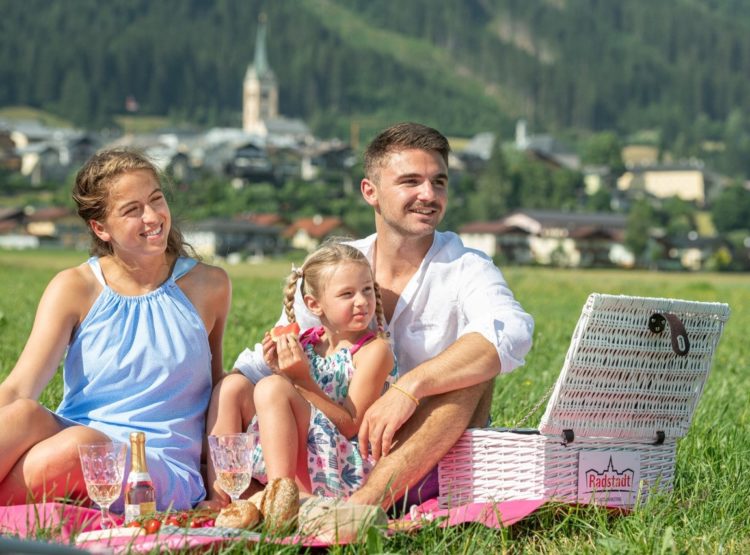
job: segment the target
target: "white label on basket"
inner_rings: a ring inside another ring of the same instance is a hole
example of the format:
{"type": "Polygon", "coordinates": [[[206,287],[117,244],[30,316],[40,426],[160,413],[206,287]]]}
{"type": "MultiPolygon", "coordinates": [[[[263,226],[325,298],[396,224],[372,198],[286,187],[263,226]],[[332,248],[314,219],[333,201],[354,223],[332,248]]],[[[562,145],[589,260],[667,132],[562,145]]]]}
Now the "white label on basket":
{"type": "Polygon", "coordinates": [[[640,453],[636,452],[612,450],[608,451],[583,451],[579,452],[578,503],[594,503],[614,507],[633,507],[637,498],[640,479],[640,453]]]}

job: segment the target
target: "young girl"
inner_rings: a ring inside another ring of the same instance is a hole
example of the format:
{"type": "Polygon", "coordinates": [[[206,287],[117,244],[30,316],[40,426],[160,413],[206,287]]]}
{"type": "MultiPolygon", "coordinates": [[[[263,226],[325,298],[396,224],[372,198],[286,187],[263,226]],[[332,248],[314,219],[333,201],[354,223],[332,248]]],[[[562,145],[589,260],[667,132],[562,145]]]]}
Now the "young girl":
{"type": "Polygon", "coordinates": [[[63,270],[52,279],[41,298],[31,333],[15,366],[0,388],[0,506],[65,495],[86,496],[76,445],[112,439],[127,443],[131,431],[146,431],[148,467],[156,489],[158,509],[187,509],[202,499],[205,493],[200,466],[204,420],[213,384],[222,376],[222,338],[232,291],[225,271],[188,258],[180,232],[174,227],[156,167],[139,152],[115,149],[95,154],[78,173],[72,193],[78,209],[92,236],[91,259],[78,266],[63,270]],[[64,397],[55,414],[36,401],[53,376],[64,355],[64,397]]]}
{"type": "Polygon", "coordinates": [[[251,430],[256,432],[255,475],[262,482],[282,477],[296,478],[301,490],[317,495],[347,497],[362,485],[373,464],[368,458],[363,459],[355,441],[364,412],[383,392],[385,384],[397,378],[392,352],[383,332],[384,318],[378,288],[368,261],[358,249],[342,243],[328,243],[308,257],[301,268],[293,271],[287,281],[285,307],[289,322],[295,322],[293,302],[299,280],[305,304],[321,321],[321,327],[308,329],[298,338],[290,333],[275,340],[267,333],[263,341],[264,358],[275,374],[261,380],[255,387],[254,398],[256,417],[251,424],[251,430]],[[378,333],[371,332],[370,325],[376,319],[378,333]]]}

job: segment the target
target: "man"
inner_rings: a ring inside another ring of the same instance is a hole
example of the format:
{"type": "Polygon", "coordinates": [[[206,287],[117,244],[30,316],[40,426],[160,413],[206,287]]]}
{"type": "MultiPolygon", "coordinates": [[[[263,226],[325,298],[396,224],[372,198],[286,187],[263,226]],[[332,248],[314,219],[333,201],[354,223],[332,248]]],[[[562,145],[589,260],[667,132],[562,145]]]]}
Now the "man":
{"type": "MultiPolygon", "coordinates": [[[[508,372],[521,364],[532,343],[533,320],[513,297],[501,273],[485,255],[465,247],[455,234],[435,231],[447,210],[449,141],[436,130],[416,123],[400,123],[381,132],[367,148],[361,191],[366,202],[374,208],[376,234],[352,243],[366,254],[372,265],[383,297],[383,306],[400,374],[398,382],[367,410],[359,435],[360,447],[364,455],[369,448],[377,462],[364,486],[349,499],[354,503],[392,505],[409,490],[424,499],[437,495],[436,464],[468,426],[487,425],[494,377],[501,372],[508,372]]],[[[258,349],[243,351],[234,366],[254,382],[268,372],[258,349]]],[[[240,416],[209,415],[209,429],[217,433],[228,429],[223,424],[214,428],[217,419],[245,420],[255,409],[228,383],[224,394],[219,388],[214,395],[232,395],[243,404],[240,416]]],[[[299,300],[294,309],[302,329],[316,324],[299,300]]]]}

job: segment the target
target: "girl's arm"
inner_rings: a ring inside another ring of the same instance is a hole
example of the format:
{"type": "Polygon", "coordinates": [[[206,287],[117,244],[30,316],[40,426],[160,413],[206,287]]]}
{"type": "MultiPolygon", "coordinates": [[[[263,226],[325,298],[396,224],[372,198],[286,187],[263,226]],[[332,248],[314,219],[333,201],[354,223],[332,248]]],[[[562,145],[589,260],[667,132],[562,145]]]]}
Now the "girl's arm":
{"type": "Polygon", "coordinates": [[[31,332],[24,348],[14,368],[0,386],[0,408],[19,398],[24,398],[36,400],[54,375],[63,356],[75,328],[80,323],[81,315],[87,313],[92,302],[91,286],[82,276],[81,267],[63,270],[53,278],[46,288],[39,303],[31,332]]]}
{"type": "Polygon", "coordinates": [[[348,438],[356,436],[365,413],[371,404],[382,395],[385,382],[394,365],[393,357],[389,344],[383,339],[377,338],[362,347],[354,356],[355,370],[343,405],[337,404],[326,395],[308,374],[308,380],[293,380],[300,394],[328,417],[341,433],[348,438]]]}

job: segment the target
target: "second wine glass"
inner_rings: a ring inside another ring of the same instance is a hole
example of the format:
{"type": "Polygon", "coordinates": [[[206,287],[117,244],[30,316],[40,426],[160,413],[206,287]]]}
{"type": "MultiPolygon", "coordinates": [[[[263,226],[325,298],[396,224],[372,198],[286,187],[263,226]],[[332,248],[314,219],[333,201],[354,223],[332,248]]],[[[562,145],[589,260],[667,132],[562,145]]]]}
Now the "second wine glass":
{"type": "Polygon", "coordinates": [[[249,485],[252,477],[252,454],[253,446],[252,435],[247,433],[236,433],[238,434],[210,435],[208,439],[211,457],[214,467],[218,484],[231,498],[232,502],[236,502],[249,485]]]}

